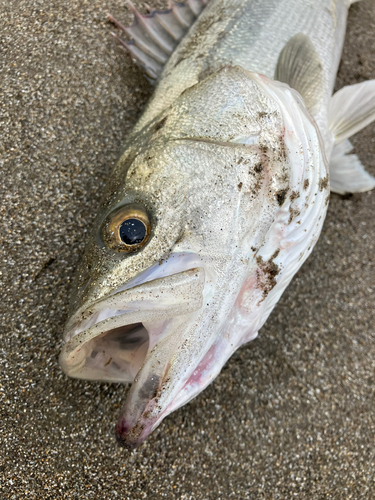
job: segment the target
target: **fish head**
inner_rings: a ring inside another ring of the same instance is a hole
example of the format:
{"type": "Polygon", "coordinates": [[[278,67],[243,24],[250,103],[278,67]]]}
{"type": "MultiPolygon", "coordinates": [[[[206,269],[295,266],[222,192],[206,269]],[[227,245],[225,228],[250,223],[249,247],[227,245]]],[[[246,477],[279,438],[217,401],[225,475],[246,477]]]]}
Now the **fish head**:
{"type": "Polygon", "coordinates": [[[61,367],[69,376],[97,380],[133,382],[116,427],[117,436],[126,447],[138,446],[167,415],[197,395],[215,378],[228,358],[240,345],[254,338],[289,281],[308,254],[319,234],[325,207],[318,185],[326,170],[319,133],[297,94],[285,85],[235,67],[226,67],[184,92],[175,103],[140,131],[132,134],[106,188],[103,205],[77,274],[71,315],[65,330],[65,343],[60,358],[61,367]]]}

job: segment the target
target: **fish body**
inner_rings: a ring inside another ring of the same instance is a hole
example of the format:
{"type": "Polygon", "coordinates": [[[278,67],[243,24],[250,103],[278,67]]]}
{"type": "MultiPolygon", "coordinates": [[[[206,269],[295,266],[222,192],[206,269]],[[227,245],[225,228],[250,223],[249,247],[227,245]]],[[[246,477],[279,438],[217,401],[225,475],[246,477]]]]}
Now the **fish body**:
{"type": "Polygon", "coordinates": [[[191,30],[188,37],[183,39],[172,55],[165,67],[156,90],[138,124],[138,128],[142,126],[173,102],[185,89],[199,82],[201,78],[217,71],[225,65],[237,65],[247,70],[274,78],[281,50],[297,33],[306,35],[314,48],[322,68],[322,76],[314,98],[317,102],[313,114],[323,135],[326,135],[328,107],[333,90],[344,41],[348,8],[351,2],[347,0],[223,0],[210,2],[191,30]]]}
{"type": "MultiPolygon", "coordinates": [[[[199,394],[217,375],[228,358],[240,346],[256,336],[291,279],[313,249],[320,233],[328,205],[329,183],[327,156],[342,165],[342,150],[333,149],[374,117],[375,107],[371,100],[373,86],[355,89],[354,102],[360,101],[360,113],[351,105],[348,120],[340,96],[331,98],[342,47],[349,1],[343,0],[300,1],[296,0],[235,1],[211,0],[158,75],[149,53],[161,58],[160,51],[171,37],[150,23],[162,14],[154,13],[142,20],[149,28],[142,40],[151,40],[143,64],[150,75],[159,77],[155,92],[127,141],[123,153],[107,185],[101,210],[77,274],[70,318],[67,324],[60,361],[65,373],[78,378],[133,382],[116,428],[118,438],[128,447],[138,446],[167,415],[199,394]]],[[[363,172],[363,189],[371,188],[372,178],[363,172]]],[[[359,163],[347,156],[351,168],[359,163]]],[[[203,2],[188,3],[198,8],[203,2]]],[[[132,33],[140,34],[136,23],[132,33]]]]}

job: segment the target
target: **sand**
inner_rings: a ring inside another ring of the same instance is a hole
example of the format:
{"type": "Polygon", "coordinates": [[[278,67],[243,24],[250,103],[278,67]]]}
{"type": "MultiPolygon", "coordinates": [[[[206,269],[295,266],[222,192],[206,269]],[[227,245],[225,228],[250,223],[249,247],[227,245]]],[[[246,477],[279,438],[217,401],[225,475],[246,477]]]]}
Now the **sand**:
{"type": "MultiPolygon", "coordinates": [[[[374,283],[375,192],[332,197],[322,235],[311,256],[292,282],[255,341],[236,352],[213,385],[188,405],[170,415],[140,449],[130,452],[118,447],[112,431],[128,387],[73,380],[62,374],[57,361],[72,279],[88,231],[96,213],[103,186],[129,132],[152,90],[138,68],[112,41],[104,13],[109,11],[126,23],[131,18],[118,0],[12,1],[2,0],[0,9],[1,43],[0,115],[1,209],[1,276],[0,489],[0,499],[214,499],[373,499],[375,495],[375,451],[374,384],[375,380],[374,283]]],[[[364,0],[351,6],[346,42],[336,88],[375,77],[375,2],[364,0]]],[[[374,124],[352,139],[357,153],[370,172],[375,175],[375,128],[374,124]]],[[[149,0],[152,6],[164,4],[149,0]]]]}

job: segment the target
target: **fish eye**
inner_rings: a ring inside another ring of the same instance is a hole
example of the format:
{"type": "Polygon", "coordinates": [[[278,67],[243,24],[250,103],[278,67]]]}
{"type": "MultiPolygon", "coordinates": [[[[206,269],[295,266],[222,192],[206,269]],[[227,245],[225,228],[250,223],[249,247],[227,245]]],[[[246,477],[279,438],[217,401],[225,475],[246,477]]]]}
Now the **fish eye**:
{"type": "Polygon", "coordinates": [[[144,207],[138,204],[130,204],[121,207],[110,213],[105,220],[102,229],[102,235],[104,244],[108,247],[119,252],[132,252],[141,248],[145,245],[149,238],[151,226],[148,214],[144,207]]]}

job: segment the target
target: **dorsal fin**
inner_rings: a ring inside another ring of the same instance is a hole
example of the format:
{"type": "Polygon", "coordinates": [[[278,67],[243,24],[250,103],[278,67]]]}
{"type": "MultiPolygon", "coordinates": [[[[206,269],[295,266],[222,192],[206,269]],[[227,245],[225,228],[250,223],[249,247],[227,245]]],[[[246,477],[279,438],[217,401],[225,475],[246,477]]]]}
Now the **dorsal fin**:
{"type": "Polygon", "coordinates": [[[159,77],[163,69],[164,65],[175,48],[208,2],[208,0],[188,0],[183,3],[170,0],[168,9],[163,11],[151,10],[149,7],[149,13],[145,15],[140,14],[129,0],[127,4],[129,8],[134,14],[134,21],[132,26],[128,27],[125,26],[108,14],[108,20],[131,37],[131,41],[124,41],[115,34],[113,34],[123,47],[127,49],[135,60],[144,70],[148,78],[151,82],[155,82],[159,77]]]}
{"type": "Polygon", "coordinates": [[[315,106],[317,105],[322,94],[323,84],[323,68],[319,57],[312,43],[307,35],[299,33],[291,38],[282,50],[279,57],[275,73],[275,80],[286,83],[297,91],[303,98],[308,109],[313,112],[315,106]]]}

